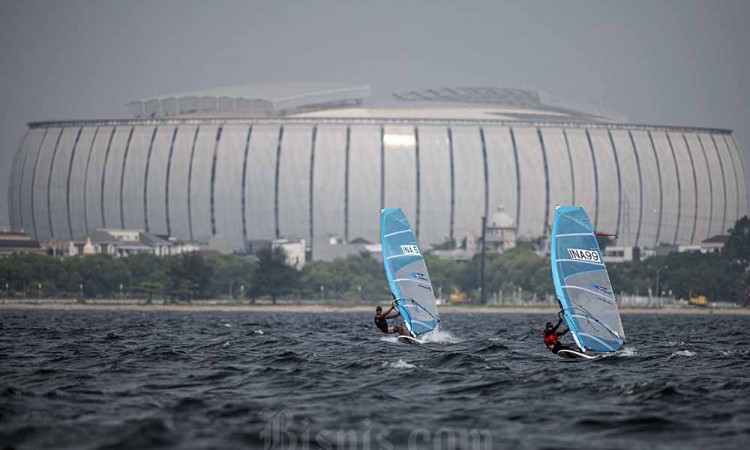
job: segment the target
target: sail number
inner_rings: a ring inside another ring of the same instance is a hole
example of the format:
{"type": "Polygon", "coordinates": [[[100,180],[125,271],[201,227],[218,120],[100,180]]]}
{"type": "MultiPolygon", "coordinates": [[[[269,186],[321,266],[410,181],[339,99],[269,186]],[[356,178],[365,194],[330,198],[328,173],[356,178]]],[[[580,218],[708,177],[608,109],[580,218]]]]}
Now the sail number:
{"type": "Polygon", "coordinates": [[[574,249],[567,249],[571,259],[576,260],[580,260],[597,262],[601,262],[599,254],[597,251],[590,250],[574,249]]]}
{"type": "Polygon", "coordinates": [[[403,254],[406,255],[420,255],[420,252],[417,245],[400,245],[403,254]]]}

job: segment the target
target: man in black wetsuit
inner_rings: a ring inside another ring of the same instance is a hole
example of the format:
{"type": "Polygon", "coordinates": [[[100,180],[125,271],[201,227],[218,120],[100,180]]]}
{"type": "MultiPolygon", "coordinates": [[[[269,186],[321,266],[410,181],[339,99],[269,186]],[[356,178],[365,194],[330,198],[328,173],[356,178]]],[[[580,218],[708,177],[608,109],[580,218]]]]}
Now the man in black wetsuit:
{"type": "Polygon", "coordinates": [[[376,325],[382,332],[386,334],[391,333],[402,335],[408,335],[409,333],[403,328],[399,326],[395,325],[389,326],[386,319],[392,319],[398,317],[400,314],[397,309],[393,305],[384,315],[381,306],[376,306],[376,314],[374,320],[376,325]],[[390,313],[395,312],[395,315],[390,313]]]}
{"type": "Polygon", "coordinates": [[[573,350],[573,349],[560,343],[559,338],[568,333],[569,329],[567,328],[562,332],[556,332],[563,321],[562,317],[558,313],[559,320],[557,324],[553,326],[551,322],[547,322],[544,330],[542,334],[543,336],[543,340],[548,350],[555,354],[557,354],[559,350],[565,349],[566,350],[573,350]]]}

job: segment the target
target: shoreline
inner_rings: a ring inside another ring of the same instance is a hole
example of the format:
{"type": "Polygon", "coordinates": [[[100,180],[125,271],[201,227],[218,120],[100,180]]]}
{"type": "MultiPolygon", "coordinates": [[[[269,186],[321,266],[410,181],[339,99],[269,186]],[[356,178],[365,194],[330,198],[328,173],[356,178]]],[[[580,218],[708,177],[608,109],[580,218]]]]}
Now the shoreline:
{"type": "MultiPolygon", "coordinates": [[[[116,311],[163,311],[186,312],[222,312],[333,313],[359,312],[364,313],[372,312],[375,305],[355,304],[264,304],[213,303],[201,302],[186,304],[153,304],[130,302],[96,302],[86,303],[55,301],[6,301],[0,301],[0,311],[13,310],[64,310],[68,311],[85,310],[116,311]]],[[[538,306],[502,306],[444,305],[439,307],[440,313],[459,314],[557,314],[558,308],[538,306]]],[[[750,315],[750,308],[672,307],[663,308],[621,308],[620,313],[624,315],[633,314],[668,314],[691,315],[750,315]]]]}

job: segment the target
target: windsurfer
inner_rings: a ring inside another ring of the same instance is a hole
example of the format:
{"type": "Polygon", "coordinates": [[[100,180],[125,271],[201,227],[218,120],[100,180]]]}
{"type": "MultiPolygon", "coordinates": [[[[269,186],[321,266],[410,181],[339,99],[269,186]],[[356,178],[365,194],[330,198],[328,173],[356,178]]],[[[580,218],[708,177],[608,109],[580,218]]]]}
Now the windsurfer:
{"type": "Polygon", "coordinates": [[[384,314],[381,306],[377,306],[374,320],[377,327],[385,334],[392,333],[402,335],[410,335],[404,328],[397,325],[390,325],[389,327],[387,320],[398,317],[400,314],[394,305],[384,314]]]}
{"type": "Polygon", "coordinates": [[[542,334],[544,342],[548,350],[555,354],[557,354],[559,350],[565,349],[566,350],[573,350],[569,347],[565,346],[560,343],[559,338],[571,331],[566,327],[565,331],[561,332],[557,331],[563,321],[562,317],[558,313],[559,320],[557,324],[553,326],[551,322],[547,322],[544,330],[542,334]]]}

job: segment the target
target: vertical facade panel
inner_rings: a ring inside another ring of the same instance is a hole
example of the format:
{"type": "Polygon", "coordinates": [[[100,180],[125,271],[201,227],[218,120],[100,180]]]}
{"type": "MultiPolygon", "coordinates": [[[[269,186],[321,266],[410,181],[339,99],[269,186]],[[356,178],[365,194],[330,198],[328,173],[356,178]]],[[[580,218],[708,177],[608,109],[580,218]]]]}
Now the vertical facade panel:
{"type": "Polygon", "coordinates": [[[658,170],[657,161],[649,133],[644,131],[632,131],[633,140],[640,164],[643,195],[643,202],[638,245],[642,247],[653,247],[658,244],[657,240],[659,229],[659,217],[661,204],[660,183],[660,175],[658,170]]]}
{"type": "Polygon", "coordinates": [[[373,242],[380,242],[380,217],[382,187],[381,183],[382,173],[381,147],[382,143],[380,127],[369,125],[352,125],[350,135],[350,150],[349,163],[348,209],[349,240],[360,238],[373,242]]]}
{"type": "Polygon", "coordinates": [[[696,176],[697,194],[697,212],[695,224],[695,229],[692,235],[692,243],[696,244],[699,243],[708,237],[711,219],[712,201],[712,188],[707,159],[704,152],[698,135],[692,134],[685,134],[685,139],[693,161],[696,176]]]}
{"type": "Polygon", "coordinates": [[[113,139],[114,133],[114,127],[100,127],[93,144],[89,161],[89,166],[87,170],[86,183],[85,190],[86,194],[85,203],[85,217],[87,230],[92,231],[96,229],[104,227],[102,205],[102,199],[103,191],[102,186],[105,170],[105,165],[110,143],[113,139]]]}
{"type": "Polygon", "coordinates": [[[748,192],[748,187],[746,183],[745,168],[742,155],[738,150],[732,135],[725,135],[724,138],[734,162],[737,174],[738,186],[740,193],[738,199],[739,216],[740,218],[750,213],[748,210],[747,200],[748,192]]]}
{"type": "Polygon", "coordinates": [[[81,129],[80,127],[70,127],[63,130],[54,159],[53,164],[51,169],[49,191],[49,207],[51,234],[54,238],[62,240],[68,240],[72,238],[68,218],[68,183],[73,155],[81,129]]]}
{"type": "Polygon", "coordinates": [[[677,165],[679,175],[680,191],[680,218],[676,242],[678,245],[683,244],[687,244],[691,242],[696,215],[696,186],[694,169],[691,155],[682,133],[670,132],[668,136],[671,143],[677,165]]]}
{"type": "Polygon", "coordinates": [[[169,232],[167,224],[167,188],[170,153],[172,149],[173,137],[176,142],[176,128],[172,126],[161,126],[157,128],[151,151],[146,178],[145,206],[148,232],[166,236],[169,232]]]}
{"type": "Polygon", "coordinates": [[[97,134],[97,128],[94,126],[87,126],[82,129],[74,152],[70,175],[68,199],[71,229],[71,234],[74,239],[82,239],[87,235],[85,206],[86,198],[86,184],[87,170],[95,135],[97,134]]]}
{"type": "Polygon", "coordinates": [[[728,229],[732,228],[737,219],[738,209],[738,191],[737,178],[731,156],[722,135],[717,134],[712,136],[719,155],[724,176],[725,186],[725,217],[723,223],[722,234],[728,234],[728,229]]]}
{"type": "Polygon", "coordinates": [[[242,203],[243,173],[248,136],[251,128],[247,125],[228,125],[223,128],[221,139],[217,149],[214,200],[214,210],[217,234],[223,237],[234,251],[245,251],[245,244],[243,228],[242,203]]]}
{"type": "Polygon", "coordinates": [[[291,238],[309,239],[310,212],[309,208],[310,190],[310,176],[313,126],[295,125],[285,126],[279,162],[279,195],[278,200],[280,237],[291,238]]]}
{"type": "Polygon", "coordinates": [[[585,130],[577,129],[567,129],[566,133],[568,140],[572,163],[575,183],[575,201],[577,205],[583,207],[587,212],[592,221],[596,214],[596,181],[594,164],[588,139],[585,130]]]}
{"type": "Polygon", "coordinates": [[[315,236],[333,236],[344,239],[345,209],[346,144],[347,132],[346,126],[328,126],[324,125],[317,128],[312,185],[313,189],[312,199],[313,213],[313,231],[315,236]]]}
{"type": "Polygon", "coordinates": [[[678,169],[675,164],[675,159],[668,139],[666,133],[659,131],[652,131],[651,133],[658,160],[661,177],[662,195],[662,204],[661,225],[659,231],[659,239],[660,243],[674,244],[674,239],[678,224],[679,218],[681,188],[678,177],[678,169]]]}
{"type": "Polygon", "coordinates": [[[509,128],[505,127],[487,126],[483,128],[487,153],[489,198],[488,202],[490,217],[492,212],[499,210],[503,210],[515,221],[518,209],[517,201],[517,190],[518,176],[516,170],[516,158],[509,128]]]}
{"type": "Polygon", "coordinates": [[[711,186],[712,207],[710,220],[709,233],[706,238],[721,234],[724,234],[724,226],[725,201],[726,197],[723,172],[718,153],[710,134],[702,133],[698,136],[706,156],[711,186]]]}
{"type": "Polygon", "coordinates": [[[180,125],[177,130],[177,134],[173,146],[170,162],[168,184],[168,222],[171,235],[179,239],[190,240],[189,207],[189,182],[192,153],[195,144],[198,127],[191,125],[180,125]]]}
{"type": "Polygon", "coordinates": [[[413,127],[401,126],[385,126],[383,139],[385,160],[384,164],[384,208],[401,208],[406,215],[412,227],[416,227],[417,220],[417,176],[416,143],[413,127]]]}
{"type": "Polygon", "coordinates": [[[275,237],[275,205],[274,205],[276,166],[279,135],[279,127],[274,125],[258,125],[253,127],[250,140],[246,172],[246,216],[247,236],[249,240],[256,239],[267,239],[275,237]]]}
{"type": "Polygon", "coordinates": [[[597,224],[598,231],[605,233],[619,233],[622,218],[620,214],[621,204],[621,181],[618,164],[608,130],[589,130],[597,170],[598,188],[598,216],[597,224]]]}
{"type": "Polygon", "coordinates": [[[549,179],[550,187],[550,206],[546,224],[550,230],[554,219],[555,206],[560,205],[573,205],[573,190],[574,182],[570,156],[562,129],[543,128],[541,131],[543,140],[550,169],[549,179]]]}
{"type": "Polygon", "coordinates": [[[145,216],[144,193],[149,152],[155,127],[151,126],[138,126],[134,128],[124,166],[122,201],[123,220],[125,228],[145,230],[146,226],[145,216]]]}
{"type": "Polygon", "coordinates": [[[48,198],[50,176],[53,162],[58,143],[61,137],[62,129],[58,128],[50,128],[43,141],[34,174],[33,189],[33,200],[32,204],[33,212],[33,224],[34,234],[38,240],[44,241],[52,238],[49,219],[50,219],[48,198]]]}
{"type": "Polygon", "coordinates": [[[619,238],[616,245],[623,246],[635,246],[641,214],[641,200],[642,196],[639,165],[629,132],[624,130],[613,130],[611,133],[620,168],[622,195],[620,206],[620,217],[619,238]]]}
{"type": "Polygon", "coordinates": [[[122,214],[121,193],[123,178],[123,172],[125,157],[128,150],[129,143],[134,127],[124,126],[116,128],[109,150],[105,167],[104,176],[104,202],[103,206],[104,220],[105,227],[117,229],[122,227],[122,214]]]}
{"type": "Polygon", "coordinates": [[[484,159],[480,134],[478,127],[462,126],[452,127],[453,143],[455,187],[455,203],[454,236],[458,244],[466,237],[471,236],[477,240],[481,237],[482,227],[482,217],[486,214],[485,207],[485,180],[484,159]]]}
{"type": "Polygon", "coordinates": [[[36,165],[40,152],[48,130],[40,128],[30,130],[27,142],[28,152],[24,160],[21,174],[19,198],[20,198],[19,213],[21,221],[20,228],[28,233],[33,233],[33,184],[36,165]]]}
{"type": "Polygon", "coordinates": [[[519,235],[523,237],[537,237],[544,235],[544,229],[546,205],[546,189],[545,162],[539,139],[537,129],[520,127],[514,129],[517,151],[521,190],[520,194],[520,218],[517,224],[519,235]]]}
{"type": "Polygon", "coordinates": [[[211,197],[212,169],[219,127],[214,125],[201,126],[195,143],[190,174],[189,191],[191,231],[191,240],[204,241],[212,236],[211,209],[211,197]]]}
{"type": "Polygon", "coordinates": [[[29,151],[28,145],[30,141],[30,131],[27,130],[20,147],[15,154],[13,160],[8,188],[8,201],[9,215],[11,230],[21,230],[19,213],[20,203],[19,193],[20,195],[20,184],[22,176],[22,171],[25,157],[29,151]]]}
{"type": "Polygon", "coordinates": [[[425,250],[450,240],[451,170],[450,148],[448,140],[448,131],[446,127],[438,126],[420,126],[418,130],[419,135],[420,207],[420,234],[419,239],[421,247],[425,250]]]}

